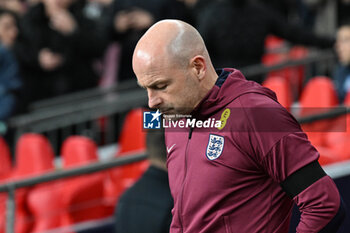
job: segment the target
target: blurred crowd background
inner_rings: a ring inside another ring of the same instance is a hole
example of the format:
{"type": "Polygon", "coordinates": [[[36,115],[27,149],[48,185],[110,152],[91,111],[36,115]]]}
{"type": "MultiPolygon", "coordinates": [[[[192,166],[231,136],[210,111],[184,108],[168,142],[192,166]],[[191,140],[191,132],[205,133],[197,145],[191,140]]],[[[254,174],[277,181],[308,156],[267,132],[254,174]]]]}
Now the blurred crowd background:
{"type": "MultiPolygon", "coordinates": [[[[338,29],[349,22],[347,18],[350,10],[350,1],[346,0],[333,1],[329,0],[162,0],[143,1],[139,0],[0,0],[0,120],[6,120],[13,115],[26,112],[29,105],[33,102],[95,87],[102,87],[131,80],[135,80],[131,65],[132,52],[137,41],[152,24],[159,20],[168,18],[184,20],[197,28],[203,36],[215,66],[240,68],[261,63],[265,50],[265,39],[271,34],[295,44],[324,48],[334,48],[338,29]]],[[[340,98],[343,99],[350,82],[345,80],[344,73],[348,73],[349,53],[349,27],[339,32],[339,39],[336,47],[340,58],[340,63],[346,65],[337,70],[335,79],[340,98]]],[[[249,78],[260,83],[266,78],[260,75],[249,78]]]]}

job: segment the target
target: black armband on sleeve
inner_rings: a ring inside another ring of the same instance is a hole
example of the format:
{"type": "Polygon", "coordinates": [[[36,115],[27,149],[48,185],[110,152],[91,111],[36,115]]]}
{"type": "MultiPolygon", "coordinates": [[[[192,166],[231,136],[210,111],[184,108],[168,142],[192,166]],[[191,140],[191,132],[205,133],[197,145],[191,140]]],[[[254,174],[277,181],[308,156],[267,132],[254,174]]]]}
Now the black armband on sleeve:
{"type": "Polygon", "coordinates": [[[282,188],[287,194],[289,197],[293,198],[315,182],[325,176],[326,176],[326,174],[318,162],[319,161],[315,161],[298,170],[289,176],[281,183],[280,184],[282,188]]]}

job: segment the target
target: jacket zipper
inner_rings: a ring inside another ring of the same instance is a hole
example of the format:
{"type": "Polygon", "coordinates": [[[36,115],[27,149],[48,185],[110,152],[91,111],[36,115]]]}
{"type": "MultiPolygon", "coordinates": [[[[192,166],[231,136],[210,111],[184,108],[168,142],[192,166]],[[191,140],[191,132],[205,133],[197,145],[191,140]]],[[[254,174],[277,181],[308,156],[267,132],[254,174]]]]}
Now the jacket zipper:
{"type": "Polygon", "coordinates": [[[186,146],[185,155],[185,171],[184,178],[183,180],[181,193],[179,203],[179,219],[181,228],[181,232],[183,233],[183,227],[182,210],[183,192],[187,174],[187,156],[189,143],[191,139],[193,130],[193,128],[190,128],[189,132],[188,139],[186,146]]]}

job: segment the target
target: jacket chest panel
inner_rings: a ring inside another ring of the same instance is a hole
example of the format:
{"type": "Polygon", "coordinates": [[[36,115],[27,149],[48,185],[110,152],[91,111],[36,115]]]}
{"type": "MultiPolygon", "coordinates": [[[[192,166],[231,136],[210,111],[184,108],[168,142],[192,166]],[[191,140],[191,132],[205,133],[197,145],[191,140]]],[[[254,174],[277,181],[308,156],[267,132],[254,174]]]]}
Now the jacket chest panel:
{"type": "Polygon", "coordinates": [[[185,193],[190,192],[196,192],[196,190],[202,190],[201,193],[196,194],[196,196],[203,196],[204,200],[208,198],[207,193],[215,190],[215,192],[228,192],[232,193],[246,187],[257,185],[261,179],[265,178],[265,174],[249,156],[241,152],[232,140],[229,132],[209,132],[194,130],[191,139],[188,139],[188,134],[179,135],[176,140],[167,145],[168,148],[175,144],[168,156],[169,181],[170,181],[172,192],[175,198],[180,190],[185,193]],[[217,158],[211,160],[208,156],[209,151],[216,153],[217,158]],[[216,142],[223,139],[223,142],[216,142]],[[181,147],[176,145],[182,145],[181,147]]]}

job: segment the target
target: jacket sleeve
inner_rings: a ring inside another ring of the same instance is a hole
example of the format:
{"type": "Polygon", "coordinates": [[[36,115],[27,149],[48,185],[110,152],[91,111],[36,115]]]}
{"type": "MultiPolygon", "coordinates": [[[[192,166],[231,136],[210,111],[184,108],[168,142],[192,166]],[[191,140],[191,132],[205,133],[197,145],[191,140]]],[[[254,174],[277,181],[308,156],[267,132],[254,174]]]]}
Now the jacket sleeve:
{"type": "Polygon", "coordinates": [[[324,176],[324,177],[313,183],[300,193],[293,198],[293,199],[298,206],[301,213],[301,218],[296,233],[310,232],[326,232],[328,233],[337,232],[343,221],[345,216],[344,206],[339,195],[337,188],[334,183],[332,179],[328,176],[324,176]]]}
{"type": "Polygon", "coordinates": [[[312,160],[318,157],[318,153],[305,137],[301,134],[292,134],[284,137],[275,145],[267,156],[263,160],[264,166],[271,177],[278,182],[289,197],[292,198],[299,208],[301,215],[300,221],[296,233],[324,232],[332,233],[337,231],[344,219],[345,215],[344,207],[341,200],[337,187],[333,181],[324,171],[319,164],[317,160],[312,160]]]}
{"type": "MultiPolygon", "coordinates": [[[[250,140],[253,150],[251,153],[259,161],[262,168],[275,182],[279,183],[282,189],[298,206],[301,213],[301,218],[297,230],[298,233],[325,232],[331,233],[337,231],[344,218],[345,214],[339,193],[336,186],[332,180],[324,171],[318,163],[319,153],[311,144],[306,135],[301,129],[299,125],[289,113],[281,108],[270,103],[267,105],[261,105],[260,108],[250,108],[245,110],[250,121],[250,140]]],[[[255,97],[250,100],[259,101],[259,98],[255,97]]]]}

